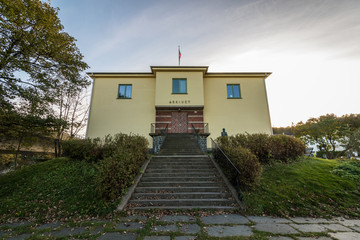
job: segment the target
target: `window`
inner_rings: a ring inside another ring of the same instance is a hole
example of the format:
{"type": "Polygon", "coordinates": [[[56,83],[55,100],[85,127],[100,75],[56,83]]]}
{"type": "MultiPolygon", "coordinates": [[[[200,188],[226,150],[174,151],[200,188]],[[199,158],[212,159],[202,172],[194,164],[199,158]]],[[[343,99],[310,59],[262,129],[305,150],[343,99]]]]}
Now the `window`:
{"type": "Polygon", "coordinates": [[[185,79],[173,79],[173,84],[172,93],[175,94],[186,94],[187,92],[187,80],[185,79]]]}
{"type": "Polygon", "coordinates": [[[237,99],[241,98],[240,89],[240,85],[238,84],[228,84],[227,87],[227,97],[229,98],[233,98],[237,99]]]}
{"type": "Polygon", "coordinates": [[[121,99],[131,99],[132,93],[132,85],[130,84],[121,84],[119,85],[118,94],[118,98],[121,99]]]}

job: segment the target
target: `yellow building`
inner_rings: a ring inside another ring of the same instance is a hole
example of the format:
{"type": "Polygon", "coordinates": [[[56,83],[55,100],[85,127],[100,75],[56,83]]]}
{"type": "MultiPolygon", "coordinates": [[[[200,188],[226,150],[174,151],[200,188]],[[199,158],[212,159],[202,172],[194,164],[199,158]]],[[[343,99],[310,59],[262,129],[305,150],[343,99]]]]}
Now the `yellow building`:
{"type": "Polygon", "coordinates": [[[102,137],[108,134],[125,133],[132,133],[146,136],[152,142],[149,132],[158,132],[166,127],[169,133],[178,133],[191,132],[193,126],[200,132],[209,132],[214,139],[220,135],[224,127],[229,135],[240,133],[263,133],[272,134],[266,91],[265,80],[271,73],[245,73],[241,72],[231,73],[208,72],[208,67],[202,66],[151,66],[151,72],[143,73],[106,73],[102,72],[88,73],[93,79],[93,88],[87,132],[87,138],[102,137]]]}

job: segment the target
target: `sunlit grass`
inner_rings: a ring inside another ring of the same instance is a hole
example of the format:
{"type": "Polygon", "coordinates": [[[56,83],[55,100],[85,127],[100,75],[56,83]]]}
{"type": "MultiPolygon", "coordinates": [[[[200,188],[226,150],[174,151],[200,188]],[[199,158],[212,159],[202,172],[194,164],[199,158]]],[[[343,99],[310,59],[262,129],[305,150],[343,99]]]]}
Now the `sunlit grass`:
{"type": "Polygon", "coordinates": [[[308,158],[304,158],[299,161],[289,164],[284,164],[280,163],[265,167],[261,179],[260,183],[253,191],[246,193],[244,198],[247,214],[265,214],[279,216],[313,216],[322,217],[341,216],[360,217],[360,184],[356,180],[338,176],[332,173],[333,169],[343,162],[339,160],[332,160],[308,158]]]}

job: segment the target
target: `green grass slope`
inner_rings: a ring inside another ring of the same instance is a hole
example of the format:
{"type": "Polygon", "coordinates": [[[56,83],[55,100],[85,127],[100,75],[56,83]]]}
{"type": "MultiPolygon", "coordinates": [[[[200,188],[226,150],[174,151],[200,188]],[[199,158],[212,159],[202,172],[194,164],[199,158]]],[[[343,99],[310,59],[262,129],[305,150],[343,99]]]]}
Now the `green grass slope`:
{"type": "Polygon", "coordinates": [[[54,219],[75,219],[79,217],[84,218],[100,216],[104,216],[112,212],[115,208],[115,203],[108,204],[99,198],[95,190],[96,186],[96,178],[97,170],[95,165],[90,163],[78,161],[70,161],[65,158],[52,160],[34,165],[8,174],[0,177],[0,219],[5,220],[9,218],[32,218],[44,221],[54,219]]]}
{"type": "MultiPolygon", "coordinates": [[[[10,219],[18,218],[23,219],[32,219],[40,221],[86,219],[99,216],[103,217],[113,213],[119,201],[107,203],[99,197],[96,191],[96,184],[97,168],[95,164],[78,161],[70,161],[65,158],[60,158],[41,163],[16,171],[0,177],[0,221],[4,222],[10,219]]],[[[339,170],[333,171],[335,169],[349,169],[342,167],[345,161],[304,158],[300,161],[289,164],[276,164],[264,167],[263,174],[259,185],[250,192],[245,193],[244,200],[246,209],[240,213],[251,215],[298,216],[330,217],[337,216],[360,217],[360,184],[358,178],[343,173],[339,174],[339,170]]],[[[352,174],[357,174],[357,170],[350,168],[352,174]]]]}
{"type": "Polygon", "coordinates": [[[345,161],[307,158],[303,158],[301,161],[286,165],[282,164],[278,164],[264,167],[263,174],[259,185],[252,191],[245,194],[246,214],[265,214],[277,216],[305,216],[324,217],[339,216],[360,217],[360,182],[355,178],[349,178],[332,173],[333,170],[345,161]]]}

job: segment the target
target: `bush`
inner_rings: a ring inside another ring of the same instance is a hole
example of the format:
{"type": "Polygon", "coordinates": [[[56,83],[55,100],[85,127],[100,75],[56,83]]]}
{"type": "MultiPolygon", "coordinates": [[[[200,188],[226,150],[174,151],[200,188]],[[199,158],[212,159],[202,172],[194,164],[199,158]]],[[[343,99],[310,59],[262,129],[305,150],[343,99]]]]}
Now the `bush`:
{"type": "Polygon", "coordinates": [[[260,163],[265,164],[269,164],[271,160],[271,148],[269,138],[271,137],[267,134],[260,133],[254,134],[250,134],[246,133],[248,134],[238,134],[234,136],[234,139],[235,143],[245,148],[247,148],[259,159],[260,163]]]}
{"type": "Polygon", "coordinates": [[[300,139],[293,137],[285,135],[274,135],[270,137],[270,145],[272,157],[276,160],[280,160],[283,162],[287,162],[290,160],[294,160],[305,153],[305,145],[300,139]]]}
{"type": "Polygon", "coordinates": [[[360,180],[360,162],[358,161],[345,161],[339,165],[330,172],[338,176],[350,179],[359,180],[360,180]]]}
{"type": "Polygon", "coordinates": [[[122,195],[127,187],[131,185],[134,178],[147,157],[147,148],[148,144],[147,140],[143,137],[135,135],[129,135],[120,133],[113,136],[108,135],[103,139],[98,138],[92,139],[74,139],[63,142],[63,155],[69,157],[73,160],[79,161],[84,160],[90,162],[99,162],[99,168],[97,180],[97,191],[102,197],[108,200],[112,200],[122,195]]]}
{"type": "Polygon", "coordinates": [[[73,160],[85,160],[89,162],[95,162],[103,158],[102,147],[101,139],[99,138],[92,139],[86,138],[88,139],[71,139],[63,142],[62,144],[63,152],[63,156],[66,156],[73,160]]]}
{"type": "MultiPolygon", "coordinates": [[[[235,148],[231,147],[224,147],[223,150],[240,172],[239,180],[242,188],[245,189],[249,189],[253,187],[257,183],[260,178],[262,170],[261,166],[257,158],[251,151],[240,146],[235,148]]],[[[222,159],[221,153],[217,152],[214,155],[216,160],[222,168],[225,174],[230,181],[234,184],[236,180],[236,172],[229,167],[228,167],[225,159],[222,159]]]]}
{"type": "Polygon", "coordinates": [[[112,156],[120,149],[127,149],[125,150],[131,152],[134,154],[138,154],[138,158],[143,157],[144,153],[146,156],[147,144],[147,140],[143,137],[136,135],[131,135],[120,133],[113,136],[108,135],[103,139],[98,138],[92,139],[74,139],[68,140],[63,142],[63,156],[67,156],[73,160],[85,160],[89,162],[96,162],[101,160],[112,156]]]}
{"type": "MultiPolygon", "coordinates": [[[[126,144],[128,146],[123,148],[118,148],[114,151],[112,155],[106,158],[100,162],[98,178],[97,179],[98,185],[97,189],[100,195],[104,198],[108,200],[114,199],[124,194],[126,189],[131,185],[134,178],[139,171],[146,158],[147,147],[147,143],[146,139],[137,136],[133,136],[133,141],[123,142],[120,145],[118,141],[117,146],[126,144]]],[[[120,135],[119,138],[114,137],[121,142],[123,140],[128,138],[120,135]]],[[[110,148],[106,149],[109,150],[110,148]]]]}
{"type": "Polygon", "coordinates": [[[256,134],[251,134],[245,133],[247,134],[238,134],[234,136],[226,137],[221,137],[217,138],[217,141],[220,147],[223,148],[226,146],[230,147],[235,148],[239,146],[249,149],[258,159],[262,164],[266,164],[270,163],[271,159],[271,148],[269,139],[270,137],[269,135],[260,133],[256,134]]]}
{"type": "Polygon", "coordinates": [[[299,139],[290,136],[284,135],[274,135],[270,136],[266,134],[245,134],[238,134],[234,136],[229,137],[225,136],[220,137],[216,140],[221,149],[228,148],[235,148],[239,146],[249,149],[258,159],[261,164],[269,164],[273,160],[279,160],[285,162],[296,159],[298,157],[304,154],[305,150],[305,146],[303,142],[299,139]]]}
{"type": "Polygon", "coordinates": [[[325,154],[326,158],[330,159],[342,157],[347,157],[346,154],[346,152],[342,151],[330,151],[328,155],[326,152],[327,151],[317,151],[316,153],[316,157],[321,158],[323,158],[325,154]]]}
{"type": "Polygon", "coordinates": [[[109,136],[105,136],[102,153],[105,159],[100,162],[99,173],[97,180],[98,184],[97,190],[102,197],[108,200],[114,199],[122,195],[129,186],[131,185],[134,178],[139,171],[147,156],[147,141],[144,137],[133,135],[132,136],[120,133],[115,135],[114,137],[109,136]]]}

